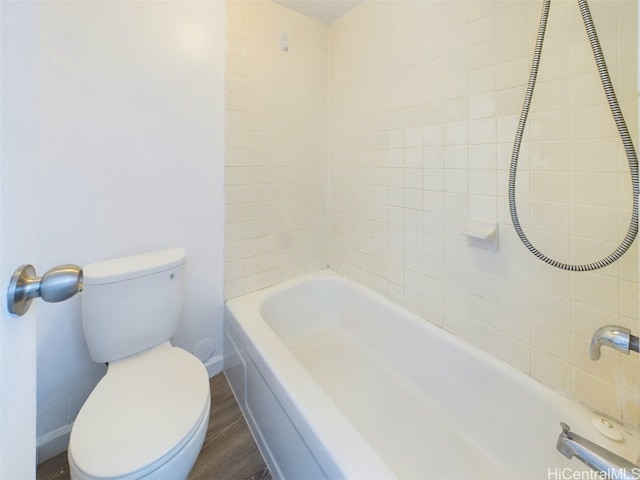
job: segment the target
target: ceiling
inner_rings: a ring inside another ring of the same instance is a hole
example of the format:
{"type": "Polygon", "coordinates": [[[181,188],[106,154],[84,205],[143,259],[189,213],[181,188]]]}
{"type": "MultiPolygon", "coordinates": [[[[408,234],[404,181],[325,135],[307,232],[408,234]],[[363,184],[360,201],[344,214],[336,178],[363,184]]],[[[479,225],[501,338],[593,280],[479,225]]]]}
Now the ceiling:
{"type": "Polygon", "coordinates": [[[330,24],[344,13],[362,2],[364,0],[274,0],[275,2],[326,24],[330,24]]]}

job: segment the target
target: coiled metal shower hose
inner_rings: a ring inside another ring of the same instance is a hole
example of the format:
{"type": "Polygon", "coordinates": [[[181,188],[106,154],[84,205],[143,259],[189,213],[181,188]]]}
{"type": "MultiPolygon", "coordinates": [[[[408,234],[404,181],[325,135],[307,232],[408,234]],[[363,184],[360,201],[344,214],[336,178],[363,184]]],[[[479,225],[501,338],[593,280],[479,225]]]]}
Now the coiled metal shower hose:
{"type": "Polygon", "coordinates": [[[611,82],[604,57],[591,16],[587,0],[577,0],[591,46],[604,91],[627,156],[633,187],[633,205],[632,216],[628,230],[620,245],[608,256],[592,263],[575,265],[563,263],[548,257],[535,248],[527,238],[520,225],[516,209],[515,194],[515,189],[517,166],[521,143],[529,111],[537,76],[550,7],[550,0],[544,0],[540,22],[527,89],[514,143],[509,174],[508,196],[511,218],[516,231],[520,239],[530,252],[544,262],[560,269],[572,271],[590,271],[605,267],[618,260],[629,248],[633,242],[638,232],[638,163],[633,143],[631,139],[611,82]]]}

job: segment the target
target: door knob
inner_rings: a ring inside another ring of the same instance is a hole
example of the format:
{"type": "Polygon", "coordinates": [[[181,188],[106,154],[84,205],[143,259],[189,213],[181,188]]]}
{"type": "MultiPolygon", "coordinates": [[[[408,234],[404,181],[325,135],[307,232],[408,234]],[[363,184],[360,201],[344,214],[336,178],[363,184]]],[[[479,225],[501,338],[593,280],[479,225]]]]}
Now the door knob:
{"type": "Polygon", "coordinates": [[[37,277],[34,267],[30,265],[24,265],[18,268],[11,277],[7,293],[7,306],[9,313],[21,316],[27,312],[33,299],[39,297],[48,302],[60,302],[70,298],[82,290],[83,282],[83,272],[80,266],[69,264],[57,266],[49,270],[41,277],[37,277]]]}

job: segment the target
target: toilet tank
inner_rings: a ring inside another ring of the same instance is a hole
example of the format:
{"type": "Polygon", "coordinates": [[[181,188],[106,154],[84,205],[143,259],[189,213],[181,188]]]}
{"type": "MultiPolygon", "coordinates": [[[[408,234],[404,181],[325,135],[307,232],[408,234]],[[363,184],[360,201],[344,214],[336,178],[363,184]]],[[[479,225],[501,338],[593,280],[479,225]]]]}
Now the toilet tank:
{"type": "Polygon", "coordinates": [[[182,248],[174,248],[89,264],[83,267],[84,276],[82,297],[83,329],[91,357],[96,362],[110,362],[143,351],[169,340],[178,330],[184,298],[184,267],[186,255],[182,248]]]}

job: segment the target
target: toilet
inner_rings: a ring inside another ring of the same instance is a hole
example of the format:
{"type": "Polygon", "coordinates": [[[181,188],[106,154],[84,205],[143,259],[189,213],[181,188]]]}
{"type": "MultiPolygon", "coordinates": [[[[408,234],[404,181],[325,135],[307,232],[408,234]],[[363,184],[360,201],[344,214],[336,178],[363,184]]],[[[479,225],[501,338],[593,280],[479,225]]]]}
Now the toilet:
{"type": "Polygon", "coordinates": [[[202,446],[208,425],[211,398],[207,371],[200,360],[183,349],[172,346],[169,340],[178,331],[184,296],[184,272],[186,255],[183,249],[175,248],[90,264],[83,268],[83,329],[90,355],[94,361],[108,364],[107,371],[84,403],[73,425],[68,450],[71,479],[185,479],[193,466],[202,446]]]}

